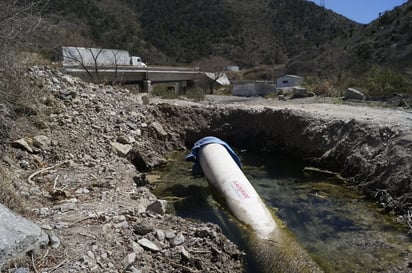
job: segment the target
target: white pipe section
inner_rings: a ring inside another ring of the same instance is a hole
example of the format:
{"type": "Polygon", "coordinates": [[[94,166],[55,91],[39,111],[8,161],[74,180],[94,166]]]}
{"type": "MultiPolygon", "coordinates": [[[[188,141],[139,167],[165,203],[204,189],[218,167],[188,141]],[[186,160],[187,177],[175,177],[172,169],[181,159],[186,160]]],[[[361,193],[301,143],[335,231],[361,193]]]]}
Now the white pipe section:
{"type": "Polygon", "coordinates": [[[249,226],[256,232],[257,236],[263,239],[269,239],[277,229],[277,225],[271,213],[249,181],[223,145],[213,143],[204,146],[200,149],[199,158],[200,164],[205,175],[210,183],[222,194],[226,201],[229,209],[236,218],[245,224],[249,226]]]}

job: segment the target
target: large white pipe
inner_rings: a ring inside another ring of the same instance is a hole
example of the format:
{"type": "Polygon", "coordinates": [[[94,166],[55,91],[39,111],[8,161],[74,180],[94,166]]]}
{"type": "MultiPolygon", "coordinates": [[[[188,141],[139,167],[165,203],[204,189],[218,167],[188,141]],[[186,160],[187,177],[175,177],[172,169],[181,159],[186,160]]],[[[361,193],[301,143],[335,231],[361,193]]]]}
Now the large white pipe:
{"type": "Polygon", "coordinates": [[[271,213],[242,171],[233,159],[225,147],[219,144],[213,143],[204,146],[200,149],[199,156],[200,165],[209,182],[222,194],[229,209],[235,217],[246,225],[250,226],[256,233],[257,236],[263,239],[268,239],[273,236],[278,227],[271,213]]]}
{"type": "MultiPolygon", "coordinates": [[[[200,164],[201,169],[214,189],[218,191],[223,198],[226,206],[234,216],[244,224],[250,227],[253,232],[248,235],[250,248],[256,259],[259,272],[266,273],[319,273],[323,272],[307,253],[284,228],[278,227],[275,218],[276,216],[271,213],[242,171],[239,166],[238,158],[227,144],[219,139],[212,137],[207,137],[198,141],[192,149],[192,153],[187,156],[186,160],[194,161],[200,164]]],[[[196,163],[193,171],[198,172],[198,167],[196,163]]]]}

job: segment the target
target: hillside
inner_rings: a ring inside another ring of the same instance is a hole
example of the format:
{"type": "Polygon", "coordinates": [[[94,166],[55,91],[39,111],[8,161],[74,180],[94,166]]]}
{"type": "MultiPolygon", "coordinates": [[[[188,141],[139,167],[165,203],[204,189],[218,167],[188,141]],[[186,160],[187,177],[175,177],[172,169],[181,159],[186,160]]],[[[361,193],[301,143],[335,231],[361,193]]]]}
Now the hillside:
{"type": "Polygon", "coordinates": [[[46,24],[52,25],[56,32],[50,32],[46,42],[42,36],[38,37],[45,51],[51,46],[50,41],[57,41],[52,45],[55,51],[62,45],[94,45],[105,47],[127,49],[141,56],[150,63],[189,63],[210,56],[222,56],[237,64],[249,67],[261,64],[273,64],[284,63],[306,49],[318,47],[355,27],[355,23],[343,17],[304,0],[271,0],[249,1],[215,0],[211,1],[201,0],[188,1],[178,0],[118,0],[92,1],[80,0],[72,1],[49,2],[45,15],[46,24]]]}
{"type": "Polygon", "coordinates": [[[342,89],[353,85],[367,90],[383,88],[388,80],[395,81],[385,93],[402,92],[409,90],[408,75],[412,58],[411,34],[409,30],[412,26],[412,5],[411,1],[387,13],[368,25],[361,25],[331,11],[320,7],[310,1],[298,0],[259,0],[251,1],[215,0],[211,1],[201,0],[186,1],[180,0],[89,0],[48,1],[46,6],[40,6],[41,17],[36,13],[31,13],[25,22],[26,28],[30,28],[30,22],[39,21],[30,31],[30,35],[21,35],[10,51],[2,55],[7,56],[16,51],[36,52],[50,61],[61,61],[61,46],[78,46],[112,48],[129,50],[133,55],[141,56],[146,63],[162,65],[195,65],[203,69],[212,67],[218,69],[231,64],[253,69],[263,67],[260,79],[272,79],[275,75],[286,73],[316,77],[318,82],[327,79],[326,86],[338,86],[342,89]]]}
{"type": "Polygon", "coordinates": [[[374,66],[379,66],[394,70],[403,73],[407,73],[411,71],[412,54],[412,21],[412,0],[403,5],[383,14],[377,19],[367,25],[360,25],[348,32],[327,44],[323,44],[325,50],[321,51],[303,51],[292,60],[289,64],[289,71],[296,73],[343,73],[350,70],[354,75],[366,72],[374,66]]]}

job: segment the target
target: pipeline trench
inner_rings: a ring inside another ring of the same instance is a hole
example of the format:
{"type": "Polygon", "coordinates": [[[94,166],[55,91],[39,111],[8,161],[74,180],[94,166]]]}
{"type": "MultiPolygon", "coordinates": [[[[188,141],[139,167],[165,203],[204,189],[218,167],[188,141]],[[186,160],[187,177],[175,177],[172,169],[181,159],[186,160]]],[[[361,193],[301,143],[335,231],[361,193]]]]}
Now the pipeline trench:
{"type": "MultiPolygon", "coordinates": [[[[319,115],[306,110],[263,107],[192,105],[176,105],[163,103],[152,107],[151,111],[161,123],[170,136],[165,140],[167,148],[161,155],[177,147],[189,149],[195,141],[205,136],[215,136],[224,140],[237,150],[245,164],[244,172],[266,203],[271,207],[293,239],[308,253],[324,272],[406,272],[411,269],[412,239],[408,229],[408,215],[412,207],[412,184],[411,180],[412,142],[409,124],[400,127],[398,123],[391,124],[331,115],[319,115]],[[345,179],[338,179],[329,173],[317,172],[316,168],[337,173],[345,179]],[[316,167],[304,171],[307,166],[316,167]]],[[[247,272],[290,272],[278,265],[261,268],[262,245],[251,245],[250,236],[228,212],[213,199],[205,178],[193,178],[189,172],[190,164],[182,162],[185,151],[169,155],[168,163],[160,169],[156,169],[151,175],[157,185],[156,194],[169,200],[175,213],[181,216],[219,224],[230,239],[234,241],[249,254],[247,260],[247,272]]],[[[276,257],[276,253],[269,253],[269,259],[276,257]]],[[[271,251],[269,246],[265,251],[271,251]]]]}

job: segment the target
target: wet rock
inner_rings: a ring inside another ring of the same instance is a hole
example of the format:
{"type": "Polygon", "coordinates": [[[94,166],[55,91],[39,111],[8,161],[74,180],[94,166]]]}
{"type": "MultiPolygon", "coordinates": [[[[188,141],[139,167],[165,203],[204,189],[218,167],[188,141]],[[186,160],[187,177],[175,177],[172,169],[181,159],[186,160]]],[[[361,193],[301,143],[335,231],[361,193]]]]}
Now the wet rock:
{"type": "Polygon", "coordinates": [[[145,186],[151,189],[152,189],[156,186],[150,182],[145,173],[140,173],[133,178],[133,179],[137,187],[143,187],[145,186]]]}
{"type": "Polygon", "coordinates": [[[367,99],[366,98],[364,94],[360,91],[354,88],[349,88],[345,91],[344,98],[344,99],[363,100],[367,99]]]}
{"type": "Polygon", "coordinates": [[[159,154],[154,152],[149,148],[151,144],[145,145],[147,143],[142,143],[137,146],[134,146],[132,150],[128,154],[127,158],[131,161],[138,171],[143,172],[150,170],[155,166],[158,166],[166,163],[167,162],[165,158],[159,154]]]}
{"type": "Polygon", "coordinates": [[[30,251],[37,249],[48,244],[48,236],[43,232],[41,228],[30,221],[14,213],[2,205],[0,203],[0,269],[3,264],[11,258],[15,258],[25,254],[30,251]]]}
{"type": "Polygon", "coordinates": [[[156,244],[145,238],[141,238],[143,239],[138,240],[138,242],[142,247],[151,251],[157,252],[161,250],[156,244]]]}
{"type": "Polygon", "coordinates": [[[146,210],[148,212],[153,212],[158,214],[163,215],[166,213],[167,201],[165,200],[156,200],[156,201],[149,205],[146,210]]]}

